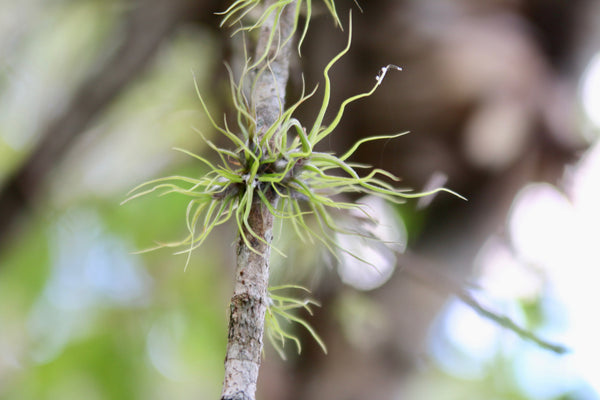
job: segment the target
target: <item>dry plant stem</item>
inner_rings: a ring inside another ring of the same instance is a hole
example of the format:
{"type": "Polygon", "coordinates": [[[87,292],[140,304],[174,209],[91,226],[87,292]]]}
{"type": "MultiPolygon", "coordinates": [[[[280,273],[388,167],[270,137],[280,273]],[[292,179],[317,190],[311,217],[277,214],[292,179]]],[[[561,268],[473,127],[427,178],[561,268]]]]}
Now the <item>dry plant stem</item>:
{"type": "Polygon", "coordinates": [[[444,269],[414,254],[408,253],[398,255],[403,272],[409,274],[412,278],[425,284],[439,293],[445,296],[450,294],[454,295],[480,315],[515,333],[525,340],[529,340],[536,344],[542,348],[558,354],[563,354],[570,351],[567,347],[561,344],[550,342],[538,336],[531,331],[520,326],[508,317],[490,309],[481,303],[465,288],[466,284],[456,281],[442,272],[444,269]]]}
{"type": "MultiPolygon", "coordinates": [[[[230,316],[227,351],[225,361],[225,375],[221,400],[254,400],[263,345],[264,322],[268,299],[268,293],[270,244],[272,239],[273,214],[255,197],[247,222],[254,233],[246,232],[246,235],[256,252],[252,251],[240,237],[237,241],[237,263],[234,291],[230,306],[230,316]]],[[[262,133],[277,119],[284,105],[285,89],[288,80],[289,60],[291,52],[290,42],[283,47],[278,49],[280,42],[274,40],[269,51],[267,68],[257,70],[262,72],[258,78],[252,97],[255,106],[257,123],[257,132],[262,133]]],[[[273,18],[264,25],[260,32],[256,50],[257,57],[265,51],[271,30],[275,28],[279,31],[275,38],[280,37],[282,41],[290,35],[293,26],[295,4],[290,4],[283,11],[277,25],[273,18]]],[[[274,207],[278,200],[274,193],[265,193],[274,207]]],[[[268,1],[266,7],[274,2],[268,1]]]]}

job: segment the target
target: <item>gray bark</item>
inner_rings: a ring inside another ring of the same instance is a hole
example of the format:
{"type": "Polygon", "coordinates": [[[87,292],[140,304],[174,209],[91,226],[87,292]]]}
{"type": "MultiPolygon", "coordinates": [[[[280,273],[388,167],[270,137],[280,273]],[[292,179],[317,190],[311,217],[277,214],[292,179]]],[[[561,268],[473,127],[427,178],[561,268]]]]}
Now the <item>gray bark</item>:
{"type": "MultiPolygon", "coordinates": [[[[248,221],[251,228],[264,242],[247,233],[250,243],[260,254],[251,251],[242,239],[238,239],[234,294],[231,301],[227,352],[225,360],[225,374],[221,400],[254,400],[263,346],[264,321],[268,300],[269,260],[272,237],[273,216],[260,200],[255,200],[252,206],[248,221]]],[[[254,91],[252,95],[256,112],[257,131],[260,136],[278,117],[284,106],[291,50],[291,41],[278,51],[277,47],[282,43],[278,39],[284,40],[291,34],[294,22],[294,2],[284,9],[277,24],[271,19],[261,30],[256,50],[256,60],[265,52],[270,32],[275,28],[277,31],[267,57],[263,63],[269,63],[267,68],[258,67],[259,74],[254,91]]],[[[274,193],[266,193],[271,203],[276,206],[278,199],[274,193]]],[[[268,1],[266,7],[274,2],[268,1]]]]}

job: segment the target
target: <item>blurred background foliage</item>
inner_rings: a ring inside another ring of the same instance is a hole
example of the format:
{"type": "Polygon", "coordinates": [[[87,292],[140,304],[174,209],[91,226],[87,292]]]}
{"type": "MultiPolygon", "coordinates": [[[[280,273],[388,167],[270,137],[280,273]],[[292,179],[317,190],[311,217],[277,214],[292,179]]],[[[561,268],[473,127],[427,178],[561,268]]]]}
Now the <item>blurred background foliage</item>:
{"type": "MultiPolygon", "coordinates": [[[[342,257],[342,264],[309,243],[301,244],[280,224],[277,244],[289,257],[273,256],[274,284],[298,283],[310,287],[322,306],[310,320],[329,347],[325,356],[310,337],[304,337],[301,358],[290,345],[285,363],[267,346],[259,386],[259,399],[312,399],[598,399],[600,387],[596,271],[600,263],[597,246],[600,157],[596,142],[600,109],[600,28],[600,7],[598,1],[508,0],[374,0],[361,3],[364,13],[355,13],[354,48],[332,72],[333,103],[371,86],[379,67],[395,62],[405,71],[391,75],[373,97],[350,107],[341,127],[324,149],[341,152],[362,136],[411,130],[411,134],[390,142],[366,145],[356,160],[392,170],[409,188],[445,184],[469,198],[469,202],[438,195],[430,204],[412,202],[395,209],[383,204],[371,204],[392,239],[401,245],[390,248],[359,242],[351,245],[379,266],[377,270],[342,257]],[[485,319],[456,298],[464,288],[481,304],[550,340],[566,344],[572,352],[561,356],[548,352],[485,319]]],[[[136,254],[158,241],[172,241],[185,236],[185,199],[175,196],[147,197],[119,206],[129,190],[146,179],[173,174],[200,175],[205,167],[170,148],[180,147],[207,154],[195,127],[219,142],[206,122],[194,90],[194,77],[215,116],[228,110],[226,73],[222,62],[239,63],[240,47],[217,24],[228,3],[216,0],[2,0],[0,10],[0,399],[165,399],[218,398],[227,336],[227,311],[234,260],[234,228],[221,226],[197,252],[184,272],[185,257],[164,251],[136,254]]],[[[318,12],[292,73],[291,99],[300,91],[302,70],[310,87],[319,82],[324,64],[343,47],[346,37],[318,12]]],[[[313,120],[315,103],[308,103],[300,116],[313,120]]],[[[346,16],[352,1],[339,3],[339,15],[346,16]]]]}

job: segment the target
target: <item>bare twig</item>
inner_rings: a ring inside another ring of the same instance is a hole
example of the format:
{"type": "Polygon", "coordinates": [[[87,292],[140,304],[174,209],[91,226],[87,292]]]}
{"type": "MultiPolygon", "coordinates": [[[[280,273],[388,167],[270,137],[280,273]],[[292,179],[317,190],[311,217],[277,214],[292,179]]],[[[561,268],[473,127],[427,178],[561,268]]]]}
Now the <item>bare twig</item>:
{"type": "Polygon", "coordinates": [[[569,352],[568,348],[561,344],[553,343],[541,338],[529,330],[520,326],[507,316],[501,314],[486,307],[473,297],[465,287],[466,285],[458,282],[442,272],[435,266],[413,254],[403,254],[399,255],[404,272],[444,295],[448,294],[456,296],[480,315],[515,333],[522,338],[533,342],[542,348],[559,354],[563,354],[569,352]]]}
{"type": "Polygon", "coordinates": [[[515,333],[522,338],[533,342],[540,347],[558,354],[564,354],[570,351],[568,348],[561,344],[553,343],[539,337],[529,330],[522,327],[517,324],[507,316],[498,313],[485,307],[470,294],[464,289],[455,293],[459,299],[460,299],[480,315],[515,333]]]}

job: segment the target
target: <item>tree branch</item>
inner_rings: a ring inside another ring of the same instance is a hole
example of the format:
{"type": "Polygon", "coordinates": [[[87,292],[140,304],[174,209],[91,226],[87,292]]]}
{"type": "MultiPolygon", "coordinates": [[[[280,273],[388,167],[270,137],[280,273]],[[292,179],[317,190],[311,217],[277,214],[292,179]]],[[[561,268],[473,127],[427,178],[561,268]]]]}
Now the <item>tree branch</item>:
{"type": "Polygon", "coordinates": [[[561,344],[548,341],[538,336],[533,332],[519,325],[507,316],[499,313],[481,304],[465,287],[466,285],[460,283],[445,274],[437,267],[429,262],[414,254],[406,253],[404,254],[398,254],[402,271],[410,275],[415,279],[425,284],[439,293],[453,295],[457,297],[481,316],[494,322],[500,326],[515,333],[523,339],[531,341],[540,347],[558,354],[563,354],[570,351],[567,347],[561,344]]]}
{"type": "MultiPolygon", "coordinates": [[[[253,233],[246,229],[245,233],[255,251],[249,248],[243,239],[239,238],[237,248],[237,262],[234,291],[230,306],[230,315],[228,341],[225,363],[225,374],[221,400],[254,400],[263,346],[264,320],[268,302],[269,261],[272,236],[273,216],[262,202],[255,195],[248,219],[248,224],[253,233]]],[[[258,75],[252,96],[257,124],[257,134],[261,136],[276,120],[282,111],[285,101],[285,90],[289,73],[289,64],[291,52],[291,39],[281,48],[281,41],[289,37],[293,29],[295,4],[291,3],[284,8],[278,20],[273,13],[270,18],[261,29],[256,49],[256,60],[267,51],[270,33],[275,29],[275,38],[270,45],[266,59],[257,67],[258,75]]],[[[265,193],[271,204],[275,206],[279,200],[274,192],[265,193]]],[[[265,8],[276,2],[267,1],[265,8]]]]}

